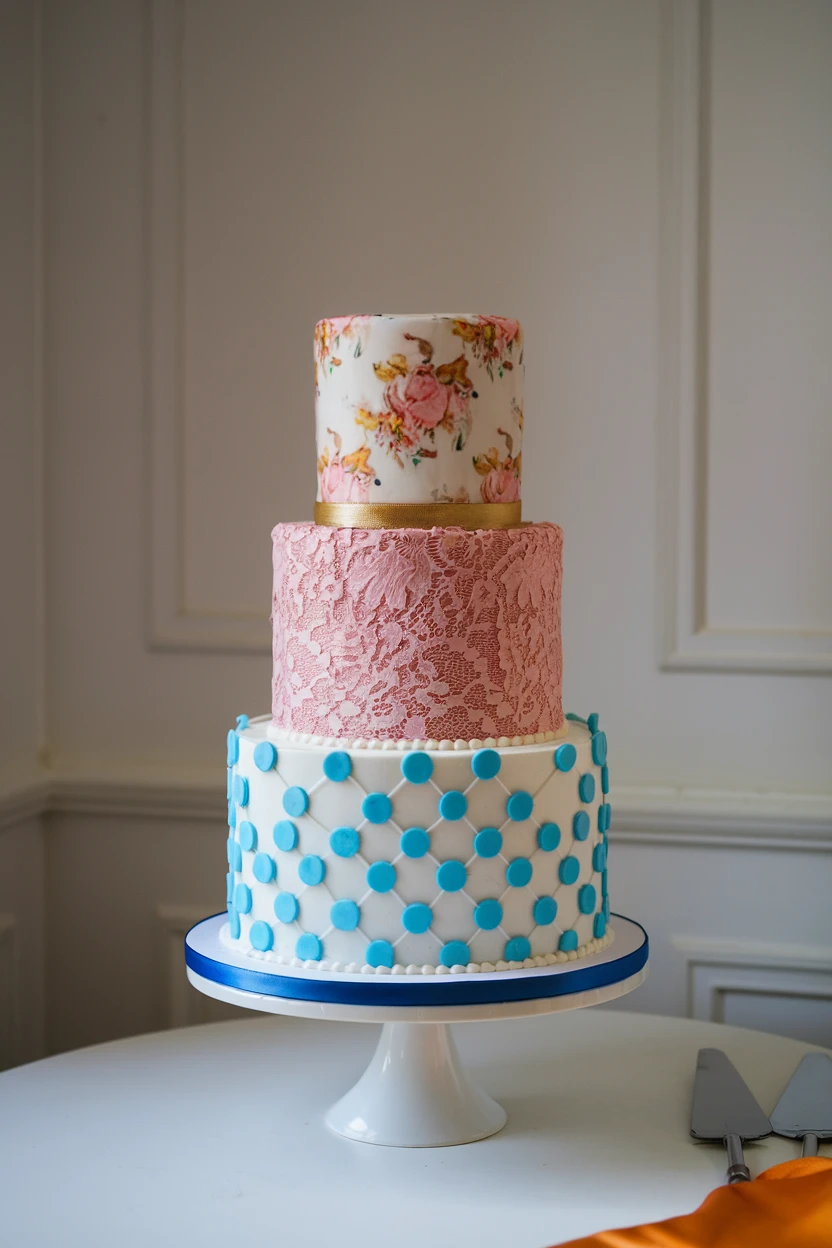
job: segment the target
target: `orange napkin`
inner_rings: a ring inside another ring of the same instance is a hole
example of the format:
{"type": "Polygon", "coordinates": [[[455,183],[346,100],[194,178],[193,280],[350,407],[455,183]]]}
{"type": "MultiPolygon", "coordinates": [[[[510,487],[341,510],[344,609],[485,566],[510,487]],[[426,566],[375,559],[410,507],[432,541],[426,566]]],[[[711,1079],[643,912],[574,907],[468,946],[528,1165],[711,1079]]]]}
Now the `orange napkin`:
{"type": "Polygon", "coordinates": [[[652,1224],[618,1230],[605,1231],[589,1237],[571,1241],[562,1248],[830,1248],[832,1244],[832,1160],[820,1157],[809,1157],[778,1164],[750,1182],[721,1186],[709,1194],[701,1206],[691,1214],[652,1224]]]}

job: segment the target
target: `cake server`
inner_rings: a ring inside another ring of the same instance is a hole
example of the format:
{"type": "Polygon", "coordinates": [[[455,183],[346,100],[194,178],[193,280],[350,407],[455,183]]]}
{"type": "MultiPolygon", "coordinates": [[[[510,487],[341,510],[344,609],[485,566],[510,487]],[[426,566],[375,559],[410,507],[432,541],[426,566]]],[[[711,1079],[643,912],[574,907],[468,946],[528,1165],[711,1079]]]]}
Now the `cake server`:
{"type": "Polygon", "coordinates": [[[704,1048],[698,1054],[690,1128],[691,1134],[696,1140],[725,1142],[728,1155],[727,1184],[750,1180],[751,1176],[743,1157],[743,1141],[762,1139],[772,1132],[771,1124],[734,1066],[720,1049],[704,1048]]]}
{"type": "Polygon", "coordinates": [[[775,1134],[803,1140],[802,1156],[813,1156],[818,1153],[818,1141],[832,1138],[832,1058],[822,1053],[811,1053],[804,1056],[782,1094],[771,1116],[771,1126],[775,1134]]]}

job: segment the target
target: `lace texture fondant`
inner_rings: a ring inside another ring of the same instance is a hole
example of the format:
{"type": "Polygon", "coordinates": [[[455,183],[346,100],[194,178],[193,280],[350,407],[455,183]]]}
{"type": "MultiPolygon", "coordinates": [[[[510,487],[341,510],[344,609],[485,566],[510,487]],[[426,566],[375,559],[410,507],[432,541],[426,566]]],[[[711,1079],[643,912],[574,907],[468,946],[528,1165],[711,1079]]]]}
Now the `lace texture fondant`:
{"type": "Polygon", "coordinates": [[[277,728],[330,736],[454,740],[557,732],[562,725],[561,690],[562,668],[560,616],[563,532],[550,523],[507,530],[418,529],[382,530],[335,529],[309,524],[281,524],[274,529],[273,660],[273,722],[277,728]]]}

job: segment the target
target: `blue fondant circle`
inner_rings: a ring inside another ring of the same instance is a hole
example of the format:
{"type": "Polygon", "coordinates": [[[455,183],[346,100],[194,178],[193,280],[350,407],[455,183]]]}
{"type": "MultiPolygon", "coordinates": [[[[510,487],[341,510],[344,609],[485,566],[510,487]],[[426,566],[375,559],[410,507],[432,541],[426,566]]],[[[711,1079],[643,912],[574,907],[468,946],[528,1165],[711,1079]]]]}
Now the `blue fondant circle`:
{"type": "Polygon", "coordinates": [[[487,780],[493,778],[499,773],[501,766],[500,754],[496,750],[489,748],[483,748],[475,752],[471,761],[471,767],[474,775],[479,779],[487,780]]]}
{"type": "Polygon", "coordinates": [[[397,877],[396,868],[388,861],[377,861],[368,868],[366,878],[367,885],[373,892],[384,893],[390,892],[395,886],[397,877]]]}
{"type": "Polygon", "coordinates": [[[360,834],[352,827],[340,827],[333,830],[329,838],[330,848],[335,855],[342,858],[349,858],[358,853],[360,846],[360,834]]]}
{"type": "Polygon", "coordinates": [[[282,800],[283,807],[287,814],[294,817],[299,817],[303,815],[308,808],[309,802],[308,794],[301,786],[291,786],[284,792],[282,800]]]}
{"type": "Polygon", "coordinates": [[[389,819],[392,812],[392,804],[390,799],[386,794],[379,792],[373,792],[364,797],[362,804],[362,813],[365,819],[374,824],[383,824],[389,819]]]}
{"type": "Polygon", "coordinates": [[[527,886],[532,879],[533,870],[531,862],[527,858],[519,857],[512,860],[509,864],[506,870],[506,880],[510,886],[519,888],[527,886]]]}
{"type": "Polygon", "coordinates": [[[422,934],[430,928],[433,916],[430,907],[423,903],[412,903],[403,910],[401,918],[402,924],[406,931],[412,934],[422,934]]]}
{"type": "Polygon", "coordinates": [[[253,757],[255,765],[260,771],[267,772],[275,767],[277,760],[277,750],[273,743],[269,741],[261,741],[255,747],[253,753],[253,757]]]}
{"type": "Polygon", "coordinates": [[[400,849],[405,856],[412,859],[418,859],[423,857],[428,853],[430,846],[429,834],[423,828],[413,827],[406,830],[400,838],[400,849]]]}
{"type": "Polygon", "coordinates": [[[296,827],[290,820],[281,820],[274,826],[273,833],[273,839],[276,847],[282,851],[288,852],[292,850],[297,846],[298,840],[298,832],[296,827]]]}
{"type": "Polygon", "coordinates": [[[503,838],[499,830],[494,827],[487,827],[479,831],[474,837],[473,846],[475,852],[479,857],[487,859],[495,857],[499,854],[502,848],[503,838]]]}
{"type": "Polygon", "coordinates": [[[289,924],[295,921],[299,911],[299,907],[297,899],[293,894],[287,892],[283,892],[278,894],[275,899],[273,908],[275,915],[280,922],[285,924],[289,924]]]}
{"type": "Polygon", "coordinates": [[[519,936],[510,939],[505,945],[504,956],[505,960],[509,962],[521,962],[530,957],[531,952],[530,941],[525,937],[519,936]]]}
{"type": "Polygon", "coordinates": [[[531,794],[522,790],[518,790],[510,795],[506,804],[506,809],[509,819],[516,822],[523,822],[531,816],[534,804],[531,794]]]}
{"type": "Polygon", "coordinates": [[[249,938],[252,945],[257,951],[266,952],[272,948],[274,937],[272,927],[263,920],[256,920],[251,926],[249,938]]]}
{"type": "Polygon", "coordinates": [[[467,799],[461,791],[450,790],[442,794],[439,801],[439,812],[443,819],[450,821],[456,821],[462,818],[467,810],[467,799]]]}
{"type": "Polygon", "coordinates": [[[467,944],[459,940],[455,940],[449,942],[444,945],[440,953],[440,961],[443,966],[450,968],[456,965],[467,966],[470,960],[470,952],[467,944]]]}
{"type": "Polygon", "coordinates": [[[556,769],[563,772],[567,772],[571,770],[575,763],[577,757],[577,753],[574,745],[569,741],[558,746],[554,752],[554,762],[556,769]]]}
{"type": "Polygon", "coordinates": [[[318,855],[305,855],[298,865],[298,876],[305,885],[313,887],[322,883],[326,873],[326,867],[324,862],[318,855]]]}
{"type": "Polygon", "coordinates": [[[345,751],[333,751],[325,757],[323,764],[323,771],[328,780],[335,782],[343,782],[349,777],[352,771],[352,761],[350,755],[345,751]]]}
{"type": "Polygon", "coordinates": [[[503,915],[503,908],[498,899],[484,899],[474,908],[473,917],[476,924],[481,930],[493,930],[500,926],[503,915]]]}
{"type": "Polygon", "coordinates": [[[449,860],[442,863],[436,871],[436,881],[439,888],[446,892],[457,892],[464,888],[467,878],[467,871],[464,863],[458,860],[449,860]]]}
{"type": "Polygon", "coordinates": [[[557,824],[549,822],[542,825],[538,830],[537,838],[539,848],[546,852],[550,852],[556,849],[560,843],[561,837],[561,831],[557,824]]]}
{"type": "Polygon", "coordinates": [[[433,772],[434,766],[433,761],[429,754],[423,751],[414,751],[404,755],[401,762],[401,771],[404,778],[413,784],[424,784],[429,780],[433,772]]]}

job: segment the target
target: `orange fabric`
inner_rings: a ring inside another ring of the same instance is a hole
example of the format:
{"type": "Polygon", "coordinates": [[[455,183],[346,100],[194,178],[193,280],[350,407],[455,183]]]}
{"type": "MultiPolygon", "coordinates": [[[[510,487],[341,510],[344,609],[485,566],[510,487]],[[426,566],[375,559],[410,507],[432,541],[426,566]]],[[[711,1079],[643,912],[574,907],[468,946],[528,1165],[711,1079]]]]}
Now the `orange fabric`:
{"type": "Polygon", "coordinates": [[[752,1181],[718,1188],[711,1193],[694,1213],[653,1224],[603,1232],[570,1242],[562,1248],[832,1248],[832,1160],[820,1157],[808,1157],[782,1163],[771,1168],[752,1181]]]}

